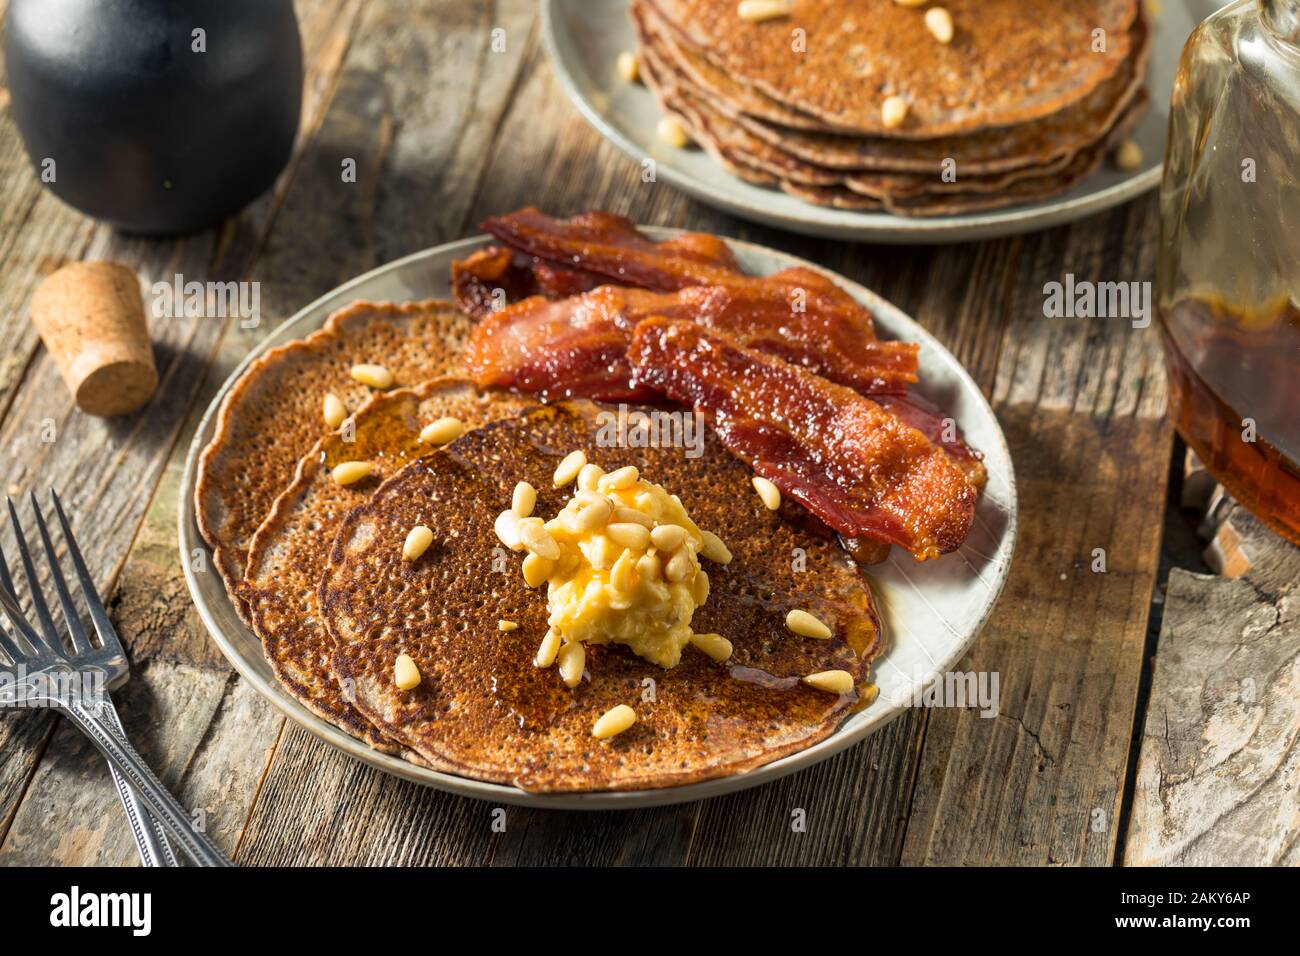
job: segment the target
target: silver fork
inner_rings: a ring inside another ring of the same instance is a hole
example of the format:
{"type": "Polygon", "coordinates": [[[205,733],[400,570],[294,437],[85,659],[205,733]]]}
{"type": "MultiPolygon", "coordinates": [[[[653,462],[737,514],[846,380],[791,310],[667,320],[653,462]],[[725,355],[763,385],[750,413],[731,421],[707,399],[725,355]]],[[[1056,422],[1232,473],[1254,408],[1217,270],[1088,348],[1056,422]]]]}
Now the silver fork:
{"type": "Polygon", "coordinates": [[[43,704],[59,708],[108,760],[144,864],[176,866],[176,857],[161,830],[165,830],[201,866],[230,866],[230,862],[208,838],[191,826],[185,812],[127,741],[108,692],[127,680],[130,668],[118,637],[97,594],[56,494],[51,490],[51,498],[99,644],[93,648],[80,621],[34,493],[31,500],[40,536],[74,650],[68,655],[44,599],[13,500],[7,502],[40,631],[33,629],[20,608],[5,559],[0,552],[0,607],[13,625],[14,637],[0,629],[0,648],[15,671],[7,687],[0,685],[0,705],[43,704]]]}

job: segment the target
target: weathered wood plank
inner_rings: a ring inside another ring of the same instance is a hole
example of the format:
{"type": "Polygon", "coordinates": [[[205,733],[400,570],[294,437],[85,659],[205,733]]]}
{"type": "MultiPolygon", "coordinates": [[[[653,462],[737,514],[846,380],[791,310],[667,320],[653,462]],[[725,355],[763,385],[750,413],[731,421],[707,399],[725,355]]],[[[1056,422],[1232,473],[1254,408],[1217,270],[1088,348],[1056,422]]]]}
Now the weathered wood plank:
{"type": "Polygon", "coordinates": [[[1281,539],[1234,502],[1226,515],[1241,537],[1241,550],[1250,556],[1250,570],[1235,580],[1176,569],[1170,575],[1150,697],[1145,716],[1133,803],[1123,860],[1126,865],[1216,866],[1300,865],[1300,649],[1300,550],[1281,539]]]}

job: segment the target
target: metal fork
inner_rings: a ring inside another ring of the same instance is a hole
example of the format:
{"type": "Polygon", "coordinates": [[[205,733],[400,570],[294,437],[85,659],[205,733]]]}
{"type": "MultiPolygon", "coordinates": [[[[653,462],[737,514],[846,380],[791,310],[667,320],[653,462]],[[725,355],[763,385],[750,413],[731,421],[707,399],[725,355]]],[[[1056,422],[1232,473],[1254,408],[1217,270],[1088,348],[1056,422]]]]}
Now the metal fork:
{"type": "Polygon", "coordinates": [[[46,704],[62,710],[108,760],[145,865],[177,865],[176,858],[159,825],[201,866],[230,866],[230,862],[207,837],[191,826],[184,810],[165,788],[126,739],[108,692],[127,680],[130,668],[118,637],[99,598],[56,494],[51,490],[51,498],[99,644],[93,648],[78,616],[34,493],[31,502],[41,540],[74,650],[68,655],[44,598],[13,500],[6,499],[40,632],[32,628],[18,602],[6,561],[0,552],[0,606],[16,631],[12,637],[0,629],[0,648],[15,670],[8,687],[0,686],[0,705],[46,704]]]}

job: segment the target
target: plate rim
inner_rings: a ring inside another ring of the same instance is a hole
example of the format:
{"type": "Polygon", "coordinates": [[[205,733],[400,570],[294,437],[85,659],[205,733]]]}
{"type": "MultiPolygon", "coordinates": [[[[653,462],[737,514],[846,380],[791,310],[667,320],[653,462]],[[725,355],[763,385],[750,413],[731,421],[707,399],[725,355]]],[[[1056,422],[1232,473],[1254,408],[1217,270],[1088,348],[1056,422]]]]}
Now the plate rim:
{"type": "MultiPolygon", "coordinates": [[[[200,586],[199,573],[212,575],[211,549],[197,529],[194,497],[198,465],[223,403],[233,384],[254,361],[279,344],[285,335],[316,315],[321,325],[332,310],[329,304],[357,287],[421,261],[472,250],[495,240],[481,234],[421,249],[361,274],[322,294],[279,324],[239,362],[211,399],[190,440],[180,484],[177,506],[177,544],[188,591],[206,631],[234,670],[283,715],[345,755],[406,780],[462,796],[508,804],[541,808],[596,810],[629,809],[677,804],[723,795],[768,783],[823,761],[874,734],[908,708],[897,705],[873,715],[867,708],[863,722],[847,730],[851,715],[827,737],[810,746],[748,771],[680,786],[637,790],[566,793],[532,793],[510,786],[431,770],[379,752],[316,715],[282,689],[272,674],[269,680],[251,666],[219,623],[200,586]],[[196,547],[205,552],[207,571],[195,571],[191,557],[196,547]]],[[[935,360],[942,360],[995,426],[997,444],[1007,464],[1007,518],[996,576],[981,613],[960,644],[922,679],[917,689],[925,689],[969,651],[995,609],[1009,574],[1017,545],[1019,506],[1014,464],[1001,424],[978,383],[947,348],[906,312],[870,289],[828,268],[771,246],[720,236],[731,247],[812,269],[830,278],[856,298],[910,327],[935,360]]],[[[671,227],[639,225],[638,229],[659,240],[688,231],[671,227]]],[[[260,640],[249,630],[249,636],[260,649],[260,640]]]]}
{"type": "Polygon", "coordinates": [[[655,161],[657,174],[689,196],[743,220],[814,236],[902,245],[932,244],[938,242],[971,242],[1007,237],[1068,224],[1130,201],[1158,186],[1164,172],[1162,163],[1098,191],[1070,199],[1049,200],[1042,208],[1020,205],[992,211],[930,217],[902,217],[888,213],[833,209],[808,203],[810,216],[799,217],[771,214],[717,192],[645,152],[618,129],[584,96],[559,47],[556,9],[563,0],[541,0],[542,37],[550,66],[570,102],[599,134],[634,162],[655,161]],[[830,222],[814,217],[818,211],[848,220],[830,222]],[[887,218],[887,224],[867,221],[867,216],[887,218]]]}

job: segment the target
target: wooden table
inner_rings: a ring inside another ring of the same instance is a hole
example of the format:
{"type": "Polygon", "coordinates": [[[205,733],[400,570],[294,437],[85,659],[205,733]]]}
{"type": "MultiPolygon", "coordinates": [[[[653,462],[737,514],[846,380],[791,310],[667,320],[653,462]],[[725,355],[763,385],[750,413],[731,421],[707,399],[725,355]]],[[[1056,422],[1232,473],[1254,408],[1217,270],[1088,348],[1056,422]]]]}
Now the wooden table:
{"type": "MultiPolygon", "coordinates": [[[[298,0],[308,73],[300,143],[274,191],[216,230],[169,242],[124,237],[62,205],[33,177],[0,87],[0,245],[4,268],[0,297],[0,490],[56,487],[65,498],[134,663],[134,678],[119,696],[124,722],[139,748],[212,836],[242,864],[781,863],[1093,864],[1199,861],[1297,862],[1300,846],[1297,801],[1300,648],[1292,548],[1266,584],[1207,580],[1176,572],[1157,648],[1151,601],[1164,593],[1161,546],[1175,445],[1164,416],[1165,382],[1155,329],[1134,330],[1128,321],[1045,319],[1043,285],[1068,273],[1094,280],[1151,280],[1158,221],[1152,197],[1067,228],[980,244],[910,250],[807,239],[734,220],[640,177],[640,169],[593,133],[564,98],[545,61],[534,0],[298,0]],[[703,229],[783,248],[860,280],[909,311],[953,349],[992,400],[1011,444],[1020,487],[1021,531],[1013,571],[998,609],[961,669],[1000,672],[1001,714],[990,720],[968,710],[910,710],[872,738],[813,769],[735,796],[658,810],[596,814],[507,809],[502,830],[492,806],[404,783],[337,754],[285,719],[238,678],[209,641],[190,603],[178,562],[175,525],[180,468],[196,422],[222,380],[257,340],[308,301],[354,275],[407,253],[476,232],[478,220],[528,203],[562,216],[599,207],[648,223],[703,229]],[[149,284],[162,278],[260,281],[263,323],[253,330],[215,319],[152,320],[162,385],[146,411],[110,422],[77,413],[26,317],[31,294],[41,277],[68,260],[105,258],[130,263],[149,284]],[[1175,592],[1224,623],[1209,647],[1196,647],[1195,616],[1173,609],[1175,592]],[[1221,673],[1255,677],[1254,704],[1226,702],[1221,673]],[[343,160],[356,160],[357,182],[341,182],[343,160]],[[1093,572],[1094,548],[1106,549],[1106,572],[1093,572]],[[505,51],[491,50],[493,28],[505,30],[505,51]]],[[[136,857],[107,774],[87,742],[45,710],[0,716],[0,863],[127,864],[136,857]]]]}

